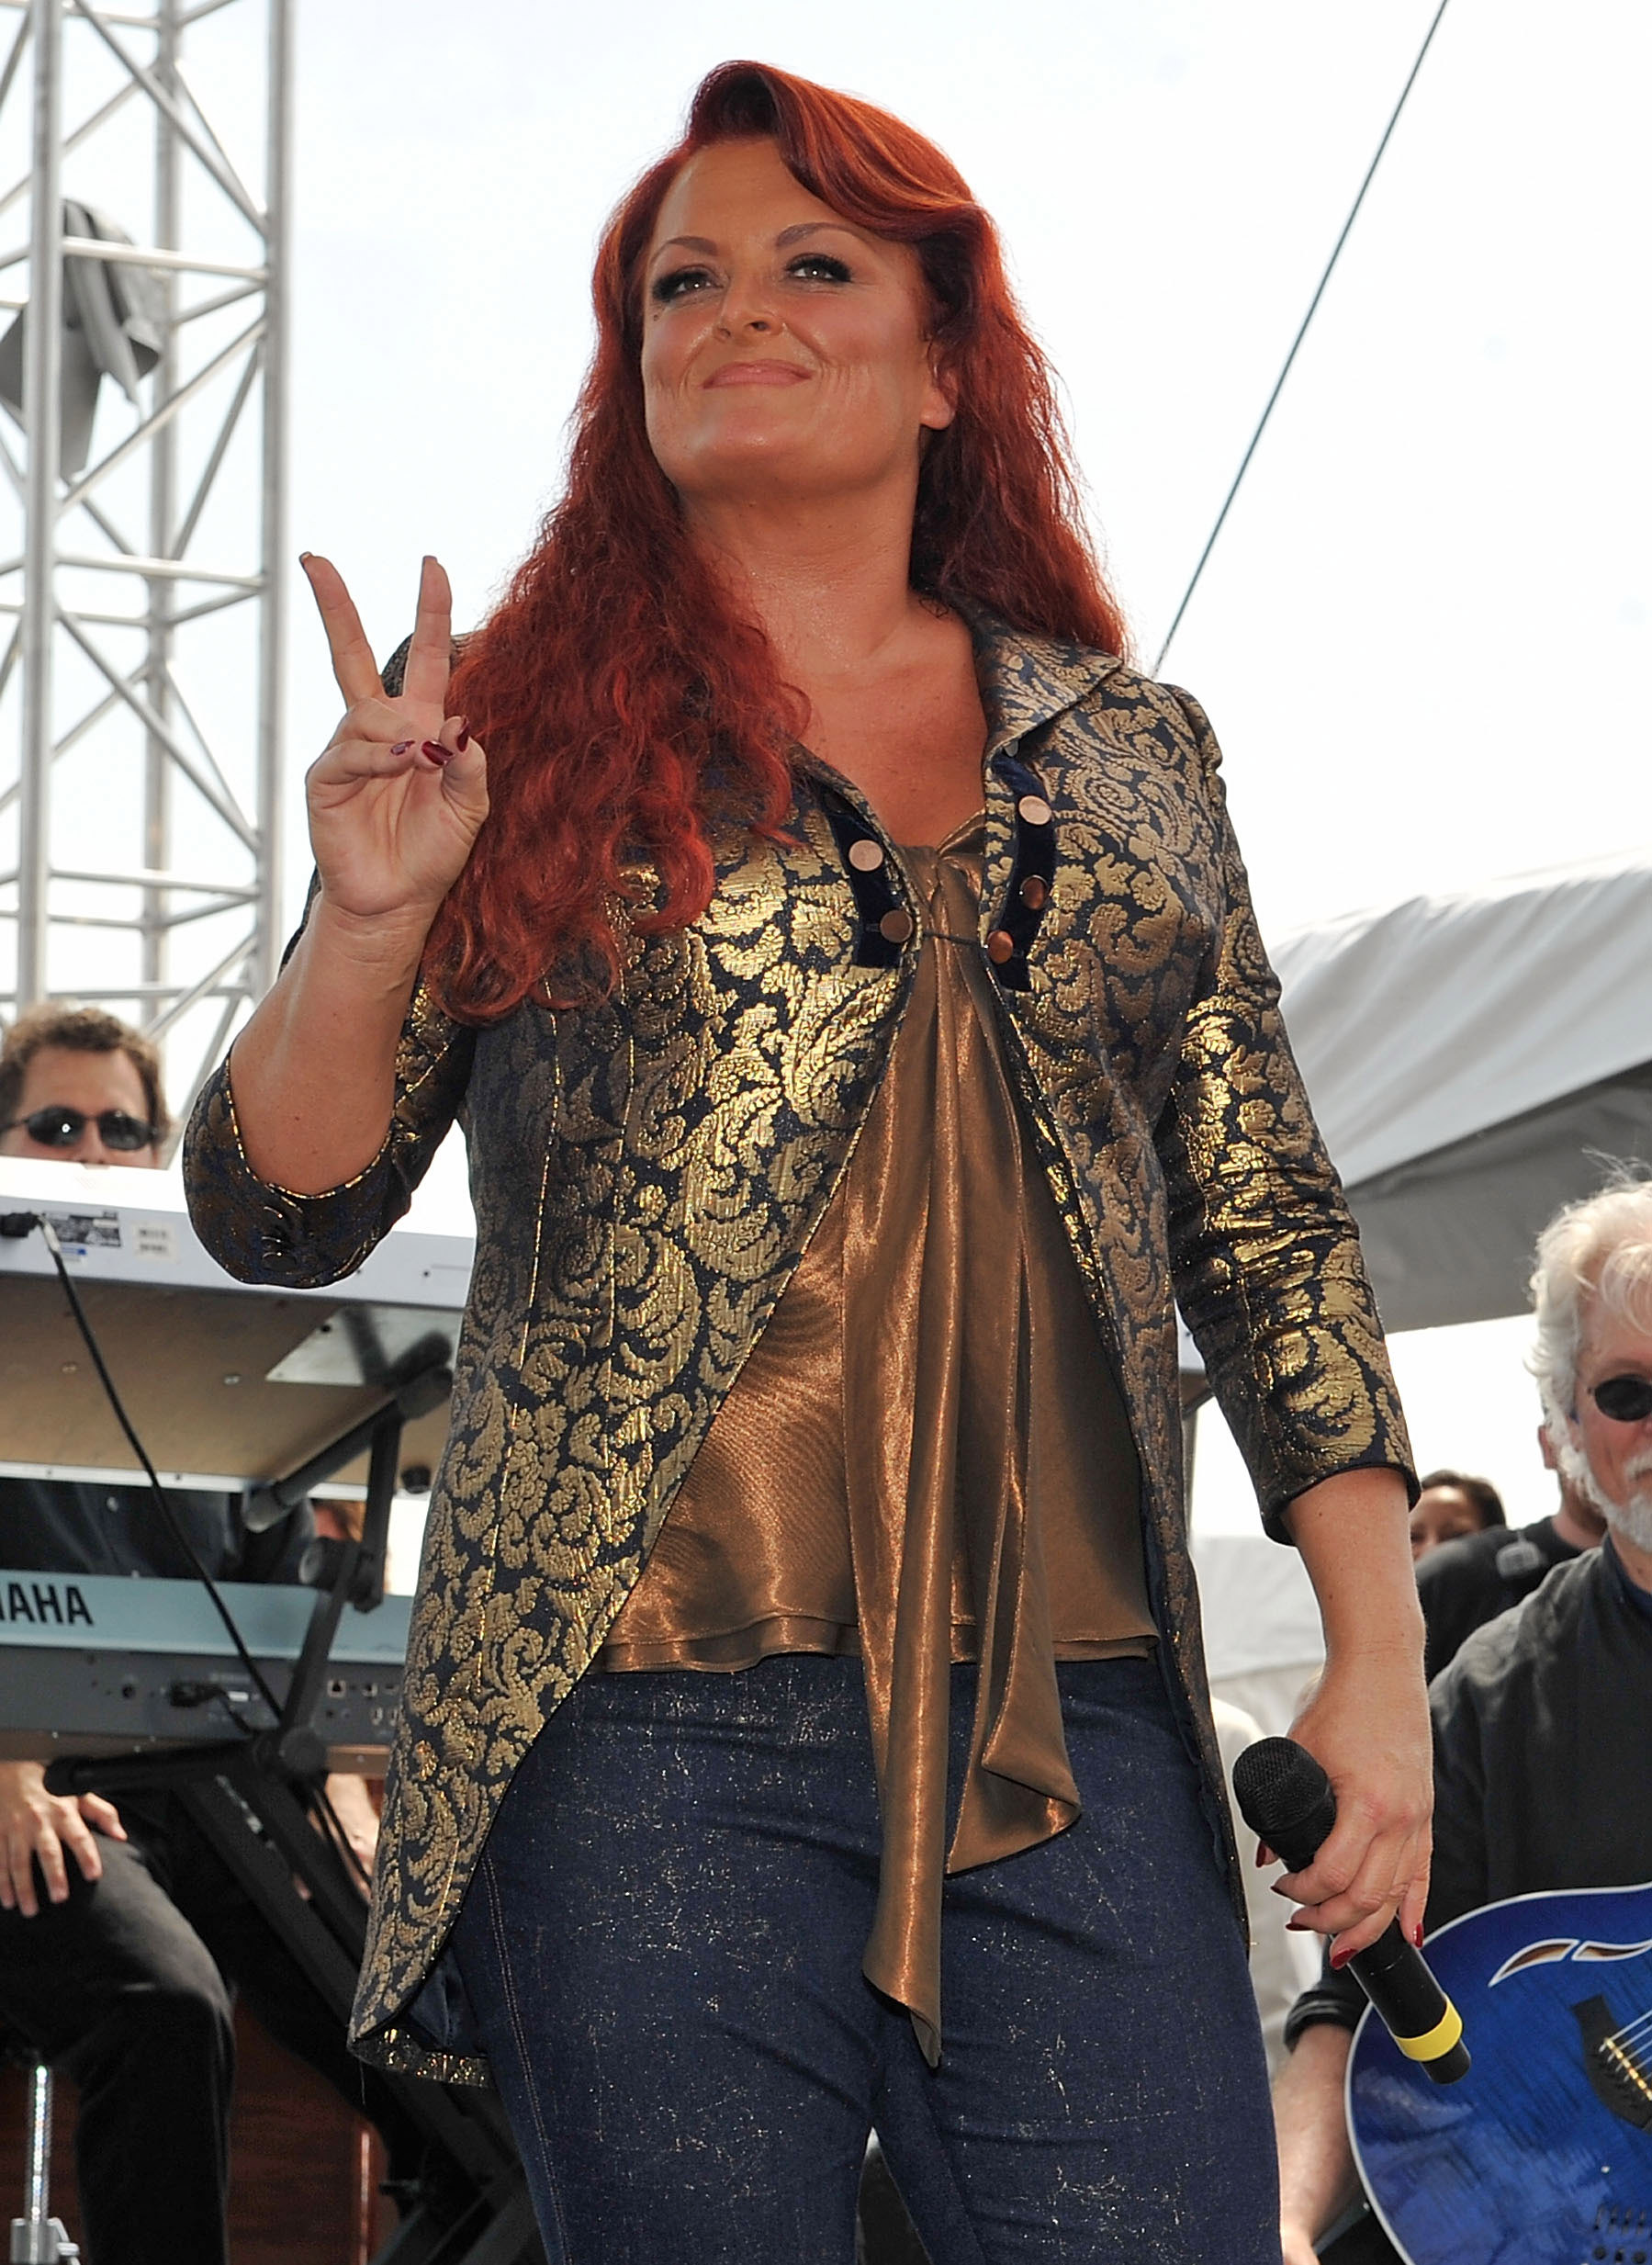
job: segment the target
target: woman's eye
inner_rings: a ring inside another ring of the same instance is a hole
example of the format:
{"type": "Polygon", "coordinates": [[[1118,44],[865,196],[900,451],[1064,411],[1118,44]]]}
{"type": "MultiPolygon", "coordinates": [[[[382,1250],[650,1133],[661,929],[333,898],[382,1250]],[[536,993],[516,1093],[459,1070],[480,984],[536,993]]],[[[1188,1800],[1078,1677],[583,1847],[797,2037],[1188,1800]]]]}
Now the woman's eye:
{"type": "MultiPolygon", "coordinates": [[[[700,265],[670,270],[657,277],[651,286],[650,296],[655,304],[666,305],[717,286],[711,269],[700,265]]],[[[841,284],[851,280],[851,270],[843,260],[825,253],[814,252],[799,255],[787,265],[786,274],[800,279],[841,284]]]]}
{"type": "Polygon", "coordinates": [[[657,278],[651,287],[651,297],[657,303],[667,304],[702,287],[712,280],[709,270],[694,265],[671,271],[657,278]]]}

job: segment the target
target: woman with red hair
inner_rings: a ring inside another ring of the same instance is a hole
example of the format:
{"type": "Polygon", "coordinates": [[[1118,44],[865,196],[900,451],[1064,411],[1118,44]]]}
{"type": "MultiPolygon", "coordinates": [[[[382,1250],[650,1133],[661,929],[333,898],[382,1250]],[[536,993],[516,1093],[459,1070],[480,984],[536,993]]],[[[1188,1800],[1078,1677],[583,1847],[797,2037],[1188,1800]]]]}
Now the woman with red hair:
{"type": "Polygon", "coordinates": [[[1293,1070],[1197,705],[1137,675],[1082,528],[1048,374],[1008,291],[992,224],[933,145],[869,105],[756,64],[726,64],[698,89],[684,141],[635,185],[604,236],[595,278],[598,337],[563,497],[496,614],[452,657],[445,580],[427,559],[413,637],[381,679],[337,572],[307,561],[348,708],[309,782],[318,880],[297,948],[197,1110],[186,1164],[199,1232],[242,1279],[314,1286],[351,1269],[393,1221],[455,1117],[469,1140],[478,1254],[422,1569],[356,2025],[359,2050],[390,2067],[499,2081],[555,2261],[848,2260],[860,2158],[874,2122],[935,2259],[1277,2260],[1271,2131],[1185,1531],[1174,1292],[1249,1459],[1270,1530],[1301,1549],[1324,1605],[1331,1664],[1297,1731],[1331,1770],[1343,1820],[1294,1891],[1343,1954],[1422,1909],[1429,1756],[1407,1535],[1407,1447],[1353,1229],[1293,1070]]]}

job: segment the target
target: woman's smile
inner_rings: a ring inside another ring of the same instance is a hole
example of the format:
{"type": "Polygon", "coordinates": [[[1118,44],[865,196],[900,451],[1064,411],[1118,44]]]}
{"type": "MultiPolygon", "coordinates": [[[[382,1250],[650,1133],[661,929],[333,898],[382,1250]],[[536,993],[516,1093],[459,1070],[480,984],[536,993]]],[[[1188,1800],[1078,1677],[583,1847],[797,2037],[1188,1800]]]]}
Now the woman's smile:
{"type": "Polygon", "coordinates": [[[808,370],[793,364],[773,360],[733,362],[725,364],[703,381],[705,389],[732,386],[787,386],[806,381],[812,374],[808,370]]]}

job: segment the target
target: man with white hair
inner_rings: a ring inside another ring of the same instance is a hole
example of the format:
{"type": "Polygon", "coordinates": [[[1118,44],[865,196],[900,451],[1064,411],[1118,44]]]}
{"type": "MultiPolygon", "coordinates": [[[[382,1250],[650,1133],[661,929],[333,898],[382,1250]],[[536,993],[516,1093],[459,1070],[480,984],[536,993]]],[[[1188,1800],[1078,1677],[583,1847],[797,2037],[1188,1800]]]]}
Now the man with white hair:
{"type": "MultiPolygon", "coordinates": [[[[1540,1236],[1532,1284],[1538,1335],[1532,1359],[1560,1474],[1606,1521],[1603,1545],[1556,1567],[1533,1596],[1471,1635],[1429,1690],[1435,1744],[1434,1858],[1427,1920],[1430,1930],[1481,1905],[1534,1891],[1635,1885],[1652,1878],[1652,1181],[1624,1175],[1591,1198],[1563,1210],[1540,1236]]],[[[1364,1998],[1350,1975],[1330,1971],[1295,2007],[1286,2034],[1291,2052],[1276,2083],[1285,2265],[1313,2265],[1315,2241],[1356,2196],[1356,2182],[1343,2113],[1343,2071],[1364,1998]]],[[[1388,2255],[1372,2226],[1361,2259],[1388,2255]]]]}

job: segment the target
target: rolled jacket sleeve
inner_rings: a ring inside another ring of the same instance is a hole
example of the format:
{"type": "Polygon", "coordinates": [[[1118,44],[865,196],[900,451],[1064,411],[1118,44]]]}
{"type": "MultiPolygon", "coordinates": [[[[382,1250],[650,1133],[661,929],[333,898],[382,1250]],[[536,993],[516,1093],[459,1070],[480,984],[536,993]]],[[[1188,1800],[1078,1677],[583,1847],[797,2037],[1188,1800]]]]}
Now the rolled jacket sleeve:
{"type": "Polygon", "coordinates": [[[1157,1141],[1168,1180],[1170,1245],[1175,1293],[1222,1410],[1253,1476],[1269,1533],[1288,1541],[1281,1513],[1294,1497],[1323,1480],[1355,1467],[1394,1467],[1414,1490],[1410,1449],[1354,1224],[1313,1119],[1280,1015],[1278,985],[1263,947],[1219,774],[1219,751],[1204,713],[1187,693],[1176,693],[1198,740],[1219,841],[1224,898],[1208,985],[1186,1020],[1175,1080],[1157,1141]]]}
{"type": "Polygon", "coordinates": [[[260,1178],[247,1159],[236,1113],[229,1060],[219,1065],[197,1101],[183,1145],[183,1174],[191,1220],[203,1245],[224,1269],[240,1280],[288,1288],[319,1288],[353,1273],[409,1206],[414,1190],[463,1106],[477,1034],[442,1013],[421,982],[416,990],[399,1042],[393,1113],[383,1147],[365,1169],[336,1188],[310,1195],[289,1190],[260,1178]]]}

